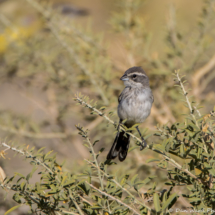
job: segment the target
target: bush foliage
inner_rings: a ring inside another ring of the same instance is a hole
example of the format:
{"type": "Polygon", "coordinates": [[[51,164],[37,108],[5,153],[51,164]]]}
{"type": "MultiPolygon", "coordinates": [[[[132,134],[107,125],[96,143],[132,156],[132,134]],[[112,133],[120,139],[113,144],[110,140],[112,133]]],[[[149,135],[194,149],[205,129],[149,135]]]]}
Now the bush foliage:
{"type": "Polygon", "coordinates": [[[166,26],[165,53],[151,52],[152,35],[146,28],[140,12],[143,5],[141,0],[118,1],[117,7],[120,13],[113,12],[109,23],[112,27],[112,34],[121,39],[121,45],[126,61],[125,66],[118,60],[112,58],[108,46],[102,36],[94,32],[90,22],[85,28],[78,25],[74,19],[64,16],[47,1],[26,0],[38,19],[32,30],[18,29],[4,14],[0,15],[1,27],[4,31],[0,38],[5,44],[0,47],[1,57],[1,83],[10,83],[45,114],[42,120],[10,110],[1,110],[0,127],[2,131],[1,152],[0,185],[5,194],[13,192],[13,199],[17,204],[9,209],[6,214],[27,204],[30,209],[29,213],[42,214],[106,214],[173,214],[177,208],[197,213],[202,212],[206,214],[215,210],[215,189],[213,179],[215,175],[214,145],[215,141],[214,104],[214,94],[213,89],[215,58],[213,54],[214,46],[214,0],[203,0],[202,11],[192,32],[184,32],[176,26],[174,7],[170,7],[166,26]],[[122,163],[107,161],[105,157],[116,132],[117,124],[117,97],[122,88],[118,78],[126,68],[142,65],[149,76],[155,100],[151,115],[147,121],[148,128],[142,131],[148,143],[147,149],[142,152],[138,151],[141,141],[135,133],[130,133],[131,129],[120,127],[137,143],[130,148],[128,158],[122,163]],[[25,162],[32,164],[28,175],[16,171],[13,176],[5,176],[4,167],[8,157],[8,150],[25,158],[25,162]],[[66,164],[59,159],[57,153],[60,149],[61,144],[67,147],[71,146],[71,157],[67,158],[66,164]],[[40,147],[49,142],[57,141],[57,146],[40,147]],[[35,99],[34,92],[35,88],[40,94],[39,100],[35,99]],[[26,143],[20,146],[16,140],[26,143]],[[82,143],[76,137],[79,133],[82,143]],[[200,103],[204,109],[200,113],[200,103]],[[75,153],[79,152],[79,158],[75,157],[75,153]],[[187,77],[181,76],[178,69],[187,77]],[[187,88],[192,86],[192,92],[187,88]],[[72,127],[76,123],[76,130],[72,127]],[[37,181],[33,181],[36,175],[37,181]],[[152,127],[157,124],[156,129],[152,127]]]}

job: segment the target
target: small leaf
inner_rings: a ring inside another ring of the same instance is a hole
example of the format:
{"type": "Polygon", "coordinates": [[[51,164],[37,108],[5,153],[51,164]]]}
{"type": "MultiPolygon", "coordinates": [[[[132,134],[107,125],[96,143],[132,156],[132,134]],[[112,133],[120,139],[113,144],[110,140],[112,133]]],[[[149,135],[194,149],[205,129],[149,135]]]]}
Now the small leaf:
{"type": "Polygon", "coordinates": [[[45,160],[48,156],[50,154],[54,151],[52,150],[48,152],[44,157],[45,160]]]}
{"type": "Polygon", "coordinates": [[[21,177],[21,178],[25,178],[25,176],[20,173],[16,172],[14,173],[15,177],[17,175],[21,177]]]}
{"type": "Polygon", "coordinates": [[[22,182],[20,186],[21,190],[24,191],[26,183],[27,182],[22,182]]]}
{"type": "Polygon", "coordinates": [[[24,205],[21,205],[23,204],[19,205],[13,207],[4,213],[4,215],[6,215],[18,208],[24,205]]]}
{"type": "Polygon", "coordinates": [[[158,161],[160,161],[160,159],[152,158],[148,159],[147,158],[146,163],[148,163],[158,161]]]}
{"type": "Polygon", "coordinates": [[[215,170],[214,169],[210,169],[209,172],[212,176],[215,176],[215,170]]]}
{"type": "Polygon", "coordinates": [[[184,157],[184,144],[181,144],[180,147],[180,153],[181,157],[184,157]]]}
{"type": "Polygon", "coordinates": [[[136,174],[132,177],[131,182],[133,184],[135,180],[138,176],[138,174],[136,174]]]}
{"type": "Polygon", "coordinates": [[[200,175],[202,172],[200,169],[195,168],[195,175],[200,175]]]}
{"type": "Polygon", "coordinates": [[[64,174],[62,181],[61,182],[61,186],[63,186],[65,181],[67,178],[66,174],[65,176],[64,174]]]}
{"type": "Polygon", "coordinates": [[[192,202],[196,202],[201,201],[201,198],[195,197],[191,198],[189,198],[189,201],[192,202]]]}
{"type": "Polygon", "coordinates": [[[159,197],[157,193],[154,193],[153,198],[155,208],[156,212],[160,212],[161,209],[160,204],[159,197]]]}
{"type": "Polygon", "coordinates": [[[44,147],[40,148],[37,152],[38,155],[42,150],[46,148],[47,147],[44,147]]]}
{"type": "Polygon", "coordinates": [[[132,146],[134,147],[130,147],[128,151],[129,152],[133,151],[135,149],[140,147],[138,146],[132,146]]]}
{"type": "Polygon", "coordinates": [[[163,205],[162,207],[162,211],[164,211],[171,203],[178,195],[179,194],[175,193],[171,195],[168,199],[163,205]]]}

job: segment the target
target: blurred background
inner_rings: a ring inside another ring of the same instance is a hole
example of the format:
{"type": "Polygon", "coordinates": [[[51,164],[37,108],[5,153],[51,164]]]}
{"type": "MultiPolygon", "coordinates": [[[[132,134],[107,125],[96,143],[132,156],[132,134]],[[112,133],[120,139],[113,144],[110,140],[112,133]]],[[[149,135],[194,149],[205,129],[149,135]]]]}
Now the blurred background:
{"type": "MultiPolygon", "coordinates": [[[[142,66],[149,77],[154,96],[154,102],[151,115],[140,127],[142,132],[146,135],[155,131],[157,124],[173,123],[182,118],[182,114],[189,112],[180,100],[181,96],[174,84],[172,73],[176,70],[180,70],[188,82],[187,86],[197,109],[202,105],[201,114],[206,114],[213,108],[215,99],[215,55],[214,51],[215,17],[215,6],[213,0],[165,0],[161,1],[157,0],[144,1],[132,0],[119,1],[77,0],[0,0],[0,133],[1,141],[12,142],[16,145],[28,145],[37,149],[45,147],[45,151],[53,150],[57,155],[59,163],[66,159],[65,168],[74,173],[80,173],[86,166],[84,159],[90,155],[76,129],[75,125],[79,123],[89,129],[92,140],[99,140],[95,150],[105,147],[100,159],[104,159],[115,137],[113,126],[107,126],[103,119],[90,114],[90,111],[79,106],[73,100],[75,93],[80,92],[97,101],[98,107],[106,106],[106,113],[112,112],[112,119],[117,122],[118,118],[116,113],[119,93],[124,89],[123,83],[119,80],[125,70],[133,66],[142,66]]],[[[111,167],[110,172],[134,174],[138,173],[141,179],[150,174],[158,175],[158,182],[162,188],[166,177],[165,173],[157,167],[144,163],[148,158],[156,156],[146,150],[139,152],[138,148],[129,153],[127,159],[123,162],[111,167]]],[[[7,176],[11,176],[15,171],[27,175],[32,167],[20,157],[8,152],[4,158],[0,157],[0,165],[4,170],[7,176]]],[[[15,204],[12,199],[3,200],[3,190],[0,190],[0,215],[15,204]]],[[[20,207],[14,214],[27,214],[28,207],[20,207]]],[[[153,136],[148,139],[148,143],[157,143],[153,136]]],[[[32,184],[39,179],[35,175],[32,184]]],[[[185,207],[187,202],[181,202],[185,207]]]]}

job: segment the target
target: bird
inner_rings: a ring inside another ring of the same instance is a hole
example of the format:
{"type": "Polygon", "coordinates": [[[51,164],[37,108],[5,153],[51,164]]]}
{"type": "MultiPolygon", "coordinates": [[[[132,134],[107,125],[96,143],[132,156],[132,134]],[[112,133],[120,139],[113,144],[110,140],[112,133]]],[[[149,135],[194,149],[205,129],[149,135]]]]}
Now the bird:
{"type": "MultiPolygon", "coordinates": [[[[144,70],[140,67],[135,66],[128,69],[120,79],[124,82],[125,87],[121,94],[119,95],[118,100],[118,107],[117,111],[119,118],[119,123],[117,128],[118,132],[113,143],[111,148],[107,156],[107,160],[111,160],[117,157],[121,162],[125,160],[128,152],[130,140],[130,135],[126,134],[126,132],[119,129],[123,123],[127,128],[131,128],[134,124],[139,124],[145,121],[146,118],[150,115],[151,109],[154,99],[149,83],[149,79],[144,70]]],[[[142,141],[140,150],[143,150],[147,145],[147,144],[140,131],[137,125],[136,128],[140,136],[142,141]]]]}

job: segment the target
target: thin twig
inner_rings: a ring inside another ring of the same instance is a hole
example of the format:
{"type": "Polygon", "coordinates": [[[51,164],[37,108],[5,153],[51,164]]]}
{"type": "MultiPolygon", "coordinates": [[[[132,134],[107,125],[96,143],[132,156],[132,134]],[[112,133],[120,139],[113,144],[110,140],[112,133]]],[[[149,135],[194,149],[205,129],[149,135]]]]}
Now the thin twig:
{"type": "MultiPolygon", "coordinates": [[[[26,156],[26,158],[30,158],[34,160],[39,165],[43,167],[51,174],[55,176],[55,172],[44,162],[39,159],[38,159],[27,151],[25,149],[25,151],[18,149],[14,147],[12,147],[5,143],[0,143],[0,145],[1,145],[7,148],[17,152],[22,155],[26,156]]],[[[19,191],[20,192],[24,194],[22,195],[26,195],[30,198],[37,204],[39,205],[40,204],[39,199],[29,194],[25,191],[16,190],[15,188],[9,188],[15,191],[19,191]],[[37,202],[36,198],[37,199],[39,200],[37,202]]],[[[49,206],[53,209],[57,211],[64,212],[62,213],[69,214],[78,215],[77,213],[66,211],[60,209],[56,209],[54,206],[49,206]]],[[[84,214],[80,212],[80,208],[75,201],[72,195],[69,196],[73,199],[73,201],[76,207],[79,212],[79,214],[83,215],[84,214]]],[[[3,186],[7,188],[4,184],[0,183],[0,186],[3,187],[3,186]]],[[[57,178],[59,177],[55,177],[58,182],[60,182],[61,181],[57,178]]],[[[70,192],[67,188],[64,189],[70,192]]]]}
{"type": "MultiPolygon", "coordinates": [[[[179,73],[176,71],[175,70],[176,76],[180,84],[182,90],[186,99],[186,101],[190,111],[190,115],[191,115],[197,127],[200,129],[199,125],[198,124],[197,120],[194,114],[194,109],[193,109],[191,104],[187,95],[188,95],[188,93],[185,89],[180,77],[179,78],[179,73]]],[[[206,146],[206,144],[204,144],[204,141],[202,137],[202,141],[205,152],[208,153],[206,146]]]]}
{"type": "MultiPolygon", "coordinates": [[[[39,205],[40,203],[39,199],[30,193],[27,193],[29,192],[19,190],[14,187],[12,187],[5,185],[0,182],[0,187],[8,189],[8,190],[12,190],[16,192],[20,192],[23,195],[28,197],[29,198],[35,203],[39,205]]],[[[66,214],[77,215],[79,215],[79,213],[72,212],[68,211],[55,208],[55,206],[49,205],[52,210],[66,214]]]]}
{"type": "MultiPolygon", "coordinates": [[[[138,200],[137,200],[135,196],[133,195],[124,187],[114,179],[113,178],[109,178],[110,177],[107,173],[103,171],[99,168],[98,170],[103,173],[106,177],[108,177],[110,181],[112,181],[114,183],[128,194],[132,199],[136,200],[136,202],[146,208],[150,211],[151,211],[151,208],[146,205],[138,200]]],[[[85,159],[85,161],[89,162],[88,163],[96,168],[98,167],[96,166],[91,162],[85,159]]]]}
{"type": "Polygon", "coordinates": [[[36,1],[32,0],[25,0],[28,2],[46,18],[47,24],[47,25],[50,29],[52,33],[58,41],[63,48],[68,52],[75,61],[75,62],[85,74],[89,77],[91,82],[97,90],[101,97],[104,102],[105,105],[109,104],[109,102],[104,92],[101,88],[97,82],[96,78],[92,76],[92,75],[90,72],[83,64],[79,59],[77,56],[77,52],[76,54],[74,50],[69,44],[65,42],[65,40],[59,33],[56,27],[56,23],[51,20],[51,16],[50,12],[46,10],[42,7],[36,1]]]}
{"type": "Polygon", "coordinates": [[[78,211],[80,215],[84,215],[79,206],[75,200],[75,199],[72,194],[71,191],[72,190],[67,189],[69,192],[70,197],[74,204],[75,204],[76,208],[78,211]]]}
{"type": "Polygon", "coordinates": [[[26,158],[30,158],[36,161],[37,163],[38,164],[39,164],[46,169],[49,173],[54,174],[54,172],[49,168],[47,164],[38,159],[27,151],[23,151],[14,147],[12,147],[5,143],[0,143],[0,145],[1,145],[7,148],[17,152],[22,155],[26,156],[26,158]]]}
{"type": "MultiPolygon", "coordinates": [[[[182,166],[173,159],[168,156],[163,152],[150,145],[151,146],[147,145],[147,148],[159,154],[160,154],[175,167],[180,170],[186,173],[190,176],[196,180],[201,183],[201,180],[199,179],[187,169],[183,169],[182,166]]],[[[98,114],[98,115],[102,117],[112,124],[116,126],[117,126],[117,124],[107,116],[103,113],[91,105],[86,102],[82,99],[76,94],[74,99],[84,106],[90,109],[94,112],[98,114]]],[[[131,133],[128,132],[121,126],[120,127],[121,130],[126,132],[126,134],[130,135],[131,137],[140,143],[142,143],[141,139],[137,138],[136,136],[131,133]]]]}
{"type": "Polygon", "coordinates": [[[93,157],[94,161],[96,165],[96,170],[97,168],[98,175],[102,190],[104,190],[104,187],[102,178],[101,171],[99,171],[100,169],[100,167],[97,160],[96,155],[94,151],[94,149],[91,142],[90,141],[90,140],[87,136],[86,138],[86,142],[87,140],[88,144],[90,147],[93,157]]]}
{"type": "Polygon", "coordinates": [[[114,200],[120,204],[126,207],[127,208],[128,208],[136,214],[138,215],[142,215],[135,210],[135,209],[124,203],[118,199],[114,197],[109,194],[107,194],[107,193],[100,190],[91,184],[86,181],[84,182],[86,183],[91,187],[103,195],[108,197],[113,200],[114,200]]]}

